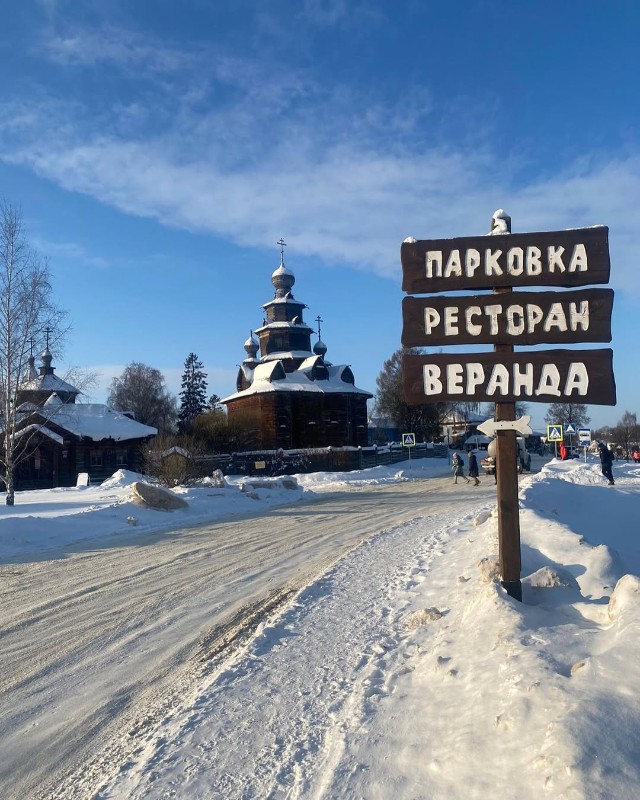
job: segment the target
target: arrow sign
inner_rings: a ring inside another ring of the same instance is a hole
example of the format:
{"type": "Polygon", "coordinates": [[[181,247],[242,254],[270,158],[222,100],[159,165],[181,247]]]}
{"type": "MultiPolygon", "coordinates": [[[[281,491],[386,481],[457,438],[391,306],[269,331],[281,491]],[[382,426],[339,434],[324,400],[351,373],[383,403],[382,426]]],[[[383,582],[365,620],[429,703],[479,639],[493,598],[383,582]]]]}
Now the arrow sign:
{"type": "Polygon", "coordinates": [[[496,421],[491,418],[476,427],[482,433],[488,436],[495,435],[496,431],[510,430],[514,430],[525,436],[532,435],[532,428],[528,425],[532,417],[525,415],[514,421],[496,421]]]}

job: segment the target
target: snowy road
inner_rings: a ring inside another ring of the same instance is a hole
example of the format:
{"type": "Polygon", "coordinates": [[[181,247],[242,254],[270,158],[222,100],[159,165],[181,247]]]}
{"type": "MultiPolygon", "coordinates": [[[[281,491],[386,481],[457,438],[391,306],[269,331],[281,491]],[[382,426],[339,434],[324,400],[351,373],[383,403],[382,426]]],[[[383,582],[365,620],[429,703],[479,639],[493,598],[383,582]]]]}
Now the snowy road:
{"type": "Polygon", "coordinates": [[[3,710],[0,784],[5,798],[89,797],[94,788],[129,758],[145,730],[161,722],[168,711],[180,706],[201,680],[203,663],[223,662],[226,645],[316,575],[327,569],[342,553],[373,534],[417,517],[430,517],[451,519],[468,513],[471,494],[477,507],[496,494],[493,486],[453,487],[448,477],[334,494],[270,511],[264,515],[171,533],[137,536],[106,547],[43,555],[42,561],[14,564],[2,570],[0,625],[2,641],[0,676],[3,710]]]}

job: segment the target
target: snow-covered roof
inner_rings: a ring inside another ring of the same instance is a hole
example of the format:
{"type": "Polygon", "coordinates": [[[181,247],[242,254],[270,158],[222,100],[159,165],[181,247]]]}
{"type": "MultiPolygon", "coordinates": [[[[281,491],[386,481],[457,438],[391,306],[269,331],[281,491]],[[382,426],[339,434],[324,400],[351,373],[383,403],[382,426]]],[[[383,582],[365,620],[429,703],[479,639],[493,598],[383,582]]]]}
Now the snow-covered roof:
{"type": "Polygon", "coordinates": [[[256,366],[259,362],[255,361],[254,367],[244,362],[240,365],[240,369],[242,372],[246,380],[251,381],[253,378],[253,374],[256,366]]]}
{"type": "Polygon", "coordinates": [[[480,444],[488,444],[492,441],[494,437],[487,436],[478,434],[469,437],[464,441],[464,445],[468,446],[480,444]]]}
{"type": "Polygon", "coordinates": [[[262,357],[262,362],[287,359],[306,359],[313,355],[312,351],[304,350],[299,351],[279,351],[268,354],[262,357]]]}
{"type": "Polygon", "coordinates": [[[15,433],[16,438],[21,438],[26,435],[36,432],[40,433],[48,437],[60,445],[64,443],[63,437],[43,425],[37,424],[31,424],[15,433]]]}
{"type": "Polygon", "coordinates": [[[487,415],[480,414],[473,412],[464,412],[459,410],[455,410],[448,414],[443,420],[442,424],[458,424],[463,423],[474,424],[483,422],[487,419],[487,415]]]}
{"type": "Polygon", "coordinates": [[[350,367],[346,365],[328,367],[328,380],[313,380],[300,368],[290,373],[286,373],[280,364],[281,371],[275,367],[279,362],[261,363],[255,370],[253,383],[246,389],[231,395],[223,399],[224,403],[243,397],[271,392],[342,393],[351,393],[372,397],[371,393],[356,387],[352,381],[353,377],[350,367]]]}
{"type": "Polygon", "coordinates": [[[256,329],[255,333],[259,333],[265,330],[278,328],[283,329],[287,329],[292,328],[310,331],[314,330],[304,322],[282,321],[274,321],[256,329]]]}
{"type": "Polygon", "coordinates": [[[77,388],[63,380],[54,374],[46,374],[44,375],[39,375],[25,382],[20,385],[20,391],[40,391],[61,392],[70,393],[76,395],[80,393],[77,388]]]}
{"type": "Polygon", "coordinates": [[[255,369],[253,379],[254,381],[270,381],[280,379],[282,379],[286,374],[280,361],[276,360],[258,364],[255,369]]]}
{"type": "Polygon", "coordinates": [[[275,297],[271,300],[266,303],[262,304],[262,308],[267,308],[272,305],[279,304],[286,304],[288,303],[296,305],[302,308],[309,308],[304,302],[297,300],[289,294],[288,296],[280,297],[275,297]]]}
{"type": "Polygon", "coordinates": [[[302,371],[306,371],[311,369],[320,361],[324,363],[319,355],[314,355],[307,358],[299,365],[298,369],[302,371]]]}
{"type": "Polygon", "coordinates": [[[133,439],[146,438],[157,434],[157,429],[134,420],[122,413],[111,409],[103,404],[78,404],[70,403],[57,405],[53,404],[43,406],[38,413],[50,422],[76,436],[80,438],[88,438],[94,441],[98,441],[109,438],[115,441],[124,441],[133,439]]]}

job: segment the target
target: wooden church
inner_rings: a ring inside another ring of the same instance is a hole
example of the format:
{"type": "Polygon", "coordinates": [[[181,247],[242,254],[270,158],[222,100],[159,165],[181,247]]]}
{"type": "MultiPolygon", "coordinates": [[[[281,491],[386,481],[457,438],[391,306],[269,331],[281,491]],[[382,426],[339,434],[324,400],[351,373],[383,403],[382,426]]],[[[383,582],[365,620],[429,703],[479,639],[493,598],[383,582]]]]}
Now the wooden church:
{"type": "Polygon", "coordinates": [[[260,449],[297,449],[323,447],[366,446],[368,442],[367,417],[367,401],[373,394],[356,387],[352,369],[347,365],[334,365],[326,359],[327,348],[320,338],[320,320],[318,316],[317,342],[311,347],[312,328],[304,322],[303,313],[307,306],[293,297],[294,275],[284,264],[284,242],[280,239],[281,260],[271,279],[275,292],[273,299],[263,305],[264,317],[263,325],[251,333],[244,345],[246,356],[239,368],[236,393],[224,399],[230,421],[236,420],[250,424],[256,431],[260,449]]]}

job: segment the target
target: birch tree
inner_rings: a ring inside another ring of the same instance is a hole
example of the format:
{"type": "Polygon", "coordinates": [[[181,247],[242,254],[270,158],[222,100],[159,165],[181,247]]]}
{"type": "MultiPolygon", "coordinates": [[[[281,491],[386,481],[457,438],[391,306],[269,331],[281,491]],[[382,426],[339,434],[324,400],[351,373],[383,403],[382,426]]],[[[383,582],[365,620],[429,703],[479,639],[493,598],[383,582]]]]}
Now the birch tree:
{"type": "Polygon", "coordinates": [[[0,473],[6,489],[6,505],[13,505],[15,497],[14,486],[15,470],[19,463],[30,454],[28,435],[20,433],[28,421],[25,412],[18,410],[17,395],[26,373],[27,360],[34,347],[42,349],[46,343],[58,343],[65,332],[62,328],[64,314],[52,302],[52,290],[48,264],[27,242],[20,208],[0,200],[0,422],[2,438],[0,449],[0,473]]]}
{"type": "Polygon", "coordinates": [[[132,412],[137,421],[156,428],[160,434],[174,434],[177,415],[177,401],[167,388],[162,373],[157,369],[140,362],[132,362],[124,370],[120,377],[112,379],[106,404],[113,409],[124,412],[132,412]]]}

